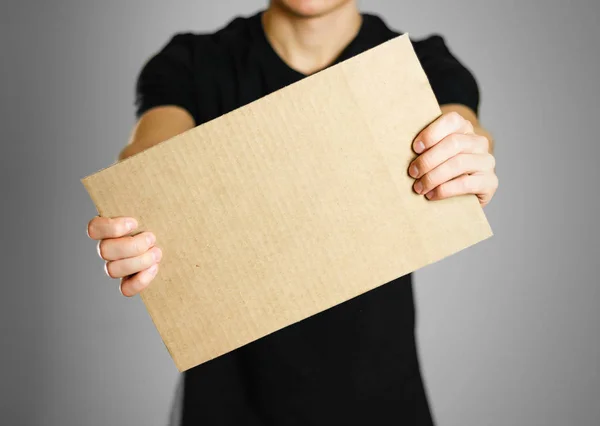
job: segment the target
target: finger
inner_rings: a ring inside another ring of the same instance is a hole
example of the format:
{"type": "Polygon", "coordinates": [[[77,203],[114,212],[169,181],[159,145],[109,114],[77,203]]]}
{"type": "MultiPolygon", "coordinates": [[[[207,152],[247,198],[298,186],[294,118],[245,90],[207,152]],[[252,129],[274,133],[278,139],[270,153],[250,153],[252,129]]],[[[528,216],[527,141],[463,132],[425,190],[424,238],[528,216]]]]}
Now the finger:
{"type": "Polygon", "coordinates": [[[497,176],[493,173],[479,173],[471,175],[463,175],[444,183],[435,188],[425,195],[430,200],[439,200],[461,195],[469,194],[473,194],[477,195],[482,205],[487,204],[493,195],[498,185],[497,176]]]}
{"type": "Polygon", "coordinates": [[[419,178],[437,167],[444,162],[460,153],[487,153],[486,145],[487,141],[485,137],[473,134],[467,134],[453,133],[444,138],[430,149],[420,155],[413,161],[409,167],[409,174],[414,178],[419,178]]]}
{"type": "Polygon", "coordinates": [[[413,184],[414,191],[420,194],[425,194],[438,186],[463,174],[471,174],[480,172],[493,170],[495,163],[494,156],[487,154],[458,154],[444,162],[440,165],[424,175],[413,184]]]}
{"type": "Polygon", "coordinates": [[[138,256],[144,253],[154,246],[156,239],[154,235],[150,232],[144,232],[134,236],[127,236],[119,238],[111,238],[98,241],[98,252],[101,258],[108,261],[123,259],[138,256]]]}
{"type": "Polygon", "coordinates": [[[157,247],[155,247],[143,254],[135,257],[107,262],[105,267],[107,275],[108,275],[112,278],[122,278],[139,272],[148,268],[162,259],[162,251],[157,247]]]}
{"type": "Polygon", "coordinates": [[[87,232],[89,237],[95,240],[100,240],[108,238],[116,238],[124,236],[128,234],[138,226],[137,222],[134,218],[126,217],[109,218],[97,216],[92,219],[88,224],[87,232]]]}
{"type": "Polygon", "coordinates": [[[150,267],[142,271],[130,276],[126,277],[122,279],[119,285],[119,289],[122,295],[127,297],[131,297],[136,295],[148,286],[155,277],[158,271],[159,264],[155,264],[150,267]]]}
{"type": "Polygon", "coordinates": [[[414,141],[413,146],[414,151],[419,154],[430,148],[452,133],[473,133],[473,127],[472,123],[464,118],[458,112],[449,112],[442,115],[430,124],[418,134],[414,141]]]}

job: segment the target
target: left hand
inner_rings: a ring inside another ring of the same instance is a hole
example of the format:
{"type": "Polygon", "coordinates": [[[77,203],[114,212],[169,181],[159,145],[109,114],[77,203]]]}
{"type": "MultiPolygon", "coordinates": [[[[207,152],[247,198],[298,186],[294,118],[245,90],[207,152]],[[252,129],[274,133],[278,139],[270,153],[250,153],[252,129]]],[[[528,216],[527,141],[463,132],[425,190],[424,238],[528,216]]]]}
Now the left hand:
{"type": "Polygon", "coordinates": [[[416,179],[413,188],[418,194],[424,194],[428,200],[438,200],[464,194],[476,194],[482,207],[489,203],[498,187],[498,179],[495,172],[495,157],[489,152],[490,142],[487,137],[476,134],[472,123],[457,112],[449,112],[444,114],[420,132],[413,142],[413,149],[419,156],[409,165],[409,175],[416,179]]]}

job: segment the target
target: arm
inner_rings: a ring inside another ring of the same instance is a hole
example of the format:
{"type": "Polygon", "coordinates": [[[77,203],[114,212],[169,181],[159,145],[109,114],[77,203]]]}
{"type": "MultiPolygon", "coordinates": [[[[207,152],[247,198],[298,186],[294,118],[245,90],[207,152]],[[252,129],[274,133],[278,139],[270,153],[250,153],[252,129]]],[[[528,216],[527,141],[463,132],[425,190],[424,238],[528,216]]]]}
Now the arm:
{"type": "MultiPolygon", "coordinates": [[[[132,296],[138,293],[150,283],[158,271],[158,265],[162,257],[161,249],[155,246],[156,238],[152,232],[144,232],[134,236],[129,236],[137,228],[137,221],[133,218],[122,217],[114,218],[96,216],[88,223],[88,235],[93,239],[98,241],[98,252],[101,258],[106,261],[105,271],[112,278],[121,279],[119,289],[124,296],[132,296]]],[[[195,123],[191,115],[181,107],[168,105],[151,108],[142,114],[134,128],[129,142],[119,155],[119,160],[126,158],[194,127],[195,123]]]]}
{"type": "Polygon", "coordinates": [[[188,111],[178,106],[172,106],[170,105],[151,108],[142,115],[136,124],[133,130],[129,141],[127,145],[119,154],[119,161],[144,150],[150,147],[195,127],[195,123],[193,118],[188,111]]]}
{"type": "MultiPolygon", "coordinates": [[[[132,132],[129,142],[119,154],[120,161],[195,127],[196,100],[197,96],[194,85],[192,59],[193,37],[188,35],[177,35],[146,63],[138,77],[136,88],[136,114],[138,120],[132,132]]],[[[136,218],[126,217],[103,217],[97,216],[88,223],[88,236],[98,242],[98,253],[105,262],[105,271],[110,277],[120,279],[119,289],[124,296],[131,296],[137,294],[148,286],[157,273],[162,254],[157,244],[155,235],[148,231],[133,235],[138,225],[136,218]]]]}
{"type": "Polygon", "coordinates": [[[449,50],[441,36],[434,36],[416,44],[416,49],[442,111],[442,115],[419,133],[413,143],[413,149],[419,156],[410,164],[408,172],[415,180],[413,187],[414,191],[430,200],[439,200],[465,194],[476,194],[482,206],[486,206],[494,195],[498,186],[498,179],[495,173],[495,159],[493,155],[493,140],[489,132],[482,127],[478,119],[478,112],[480,100],[479,88],[473,74],[449,50]]]}
{"type": "Polygon", "coordinates": [[[177,34],[156,54],[147,61],[141,70],[136,81],[135,94],[136,116],[138,120],[132,132],[129,142],[119,155],[119,160],[126,158],[179,134],[196,126],[198,95],[196,91],[194,75],[194,59],[193,55],[195,44],[194,36],[190,34],[177,34]]]}

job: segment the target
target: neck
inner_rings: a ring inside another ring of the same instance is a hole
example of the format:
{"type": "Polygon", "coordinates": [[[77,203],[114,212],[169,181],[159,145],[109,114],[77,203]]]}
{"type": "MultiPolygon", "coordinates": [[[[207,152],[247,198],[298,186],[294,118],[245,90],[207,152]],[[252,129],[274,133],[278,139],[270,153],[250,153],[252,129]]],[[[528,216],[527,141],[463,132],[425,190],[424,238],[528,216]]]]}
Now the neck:
{"type": "Polygon", "coordinates": [[[323,15],[311,17],[300,17],[294,14],[273,2],[262,15],[262,20],[264,31],[269,42],[278,55],[292,68],[306,75],[311,74],[325,68],[333,62],[357,34],[361,26],[362,18],[355,2],[349,1],[323,15]]]}

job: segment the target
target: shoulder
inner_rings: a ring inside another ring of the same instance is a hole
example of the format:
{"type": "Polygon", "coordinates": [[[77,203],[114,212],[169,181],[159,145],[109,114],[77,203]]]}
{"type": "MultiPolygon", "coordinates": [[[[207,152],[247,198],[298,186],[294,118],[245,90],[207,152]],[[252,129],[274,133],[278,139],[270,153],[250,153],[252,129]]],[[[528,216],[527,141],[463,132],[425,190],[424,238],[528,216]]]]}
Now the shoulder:
{"type": "Polygon", "coordinates": [[[462,65],[456,56],[451,51],[444,37],[439,34],[435,33],[426,37],[411,39],[415,52],[420,61],[424,64],[424,66],[430,63],[439,64],[449,61],[462,65]]]}
{"type": "Polygon", "coordinates": [[[389,40],[402,34],[402,33],[391,28],[387,24],[384,19],[377,15],[368,13],[362,13],[363,21],[363,26],[362,30],[368,37],[379,42],[380,43],[389,40]]]}
{"type": "MultiPolygon", "coordinates": [[[[410,36],[411,42],[418,58],[422,61],[427,61],[438,58],[453,56],[448,47],[445,39],[440,33],[433,33],[425,37],[419,38],[414,38],[410,36]]],[[[406,33],[390,27],[383,18],[374,14],[363,13],[364,25],[369,38],[379,43],[381,43],[402,35],[406,33]]]]}
{"type": "Polygon", "coordinates": [[[203,121],[202,106],[199,101],[200,97],[210,100],[212,96],[219,96],[220,92],[216,88],[220,82],[231,81],[231,74],[235,68],[233,64],[241,58],[248,56],[248,47],[252,40],[253,29],[256,25],[255,17],[236,17],[217,31],[211,32],[180,32],[173,35],[148,59],[139,72],[136,84],[136,103],[138,116],[152,107],[162,105],[178,105],[189,111],[197,123],[203,121]]]}
{"type": "Polygon", "coordinates": [[[158,51],[157,55],[163,54],[176,56],[189,61],[194,61],[200,54],[203,59],[217,59],[221,57],[224,52],[242,48],[248,41],[251,37],[251,28],[249,23],[250,17],[236,17],[224,26],[213,32],[183,32],[175,33],[158,51]]]}
{"type": "Polygon", "coordinates": [[[415,50],[418,54],[426,56],[431,55],[448,53],[449,51],[445,38],[441,35],[437,33],[433,33],[423,38],[411,38],[415,50]]]}
{"type": "Polygon", "coordinates": [[[434,34],[425,38],[412,41],[415,52],[428,78],[440,105],[449,104],[461,104],[471,108],[477,115],[479,110],[480,94],[477,80],[471,70],[449,47],[444,37],[439,34],[434,34]]]}
{"type": "MultiPolygon", "coordinates": [[[[438,33],[433,33],[425,37],[419,38],[410,37],[412,43],[416,54],[421,61],[428,61],[433,59],[447,57],[453,57],[444,37],[438,33]]],[[[386,41],[404,34],[404,32],[391,28],[380,16],[372,14],[363,13],[364,24],[368,31],[370,37],[376,39],[380,42],[386,41]]]]}
{"type": "MultiPolygon", "coordinates": [[[[438,33],[433,33],[425,37],[419,38],[410,37],[415,52],[427,76],[440,105],[456,103],[466,105],[477,113],[479,105],[480,96],[477,81],[473,73],[449,47],[445,37],[438,33]]],[[[404,33],[391,29],[381,18],[375,15],[365,15],[368,20],[369,29],[381,43],[404,33]]]]}

